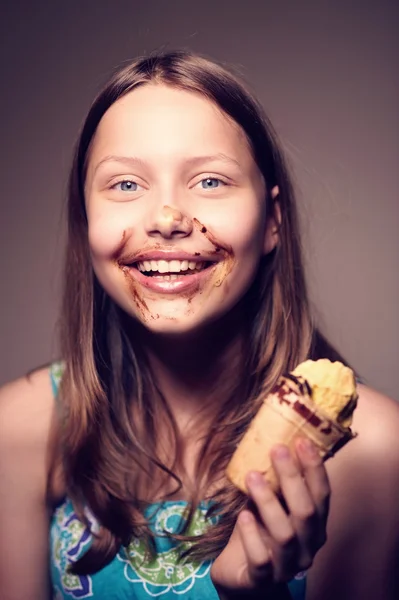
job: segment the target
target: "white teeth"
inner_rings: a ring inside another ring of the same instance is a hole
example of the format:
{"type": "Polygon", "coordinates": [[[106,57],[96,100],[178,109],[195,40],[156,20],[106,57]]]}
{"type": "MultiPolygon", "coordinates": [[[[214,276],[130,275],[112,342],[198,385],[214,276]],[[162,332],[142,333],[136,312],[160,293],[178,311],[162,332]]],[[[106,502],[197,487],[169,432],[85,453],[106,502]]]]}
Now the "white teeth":
{"type": "Polygon", "coordinates": [[[196,270],[198,271],[202,269],[206,266],[206,263],[202,261],[201,262],[184,260],[182,261],[174,259],[170,261],[165,260],[153,261],[155,260],[147,261],[142,261],[137,263],[138,270],[142,272],[157,272],[161,274],[168,273],[178,273],[190,270],[192,271],[196,270]]]}
{"type": "MultiPolygon", "coordinates": [[[[165,273],[170,272],[169,265],[169,263],[168,262],[164,260],[160,260],[159,262],[158,260],[158,266],[156,270],[161,273],[165,273]]],[[[154,268],[153,269],[154,271],[154,268]]]]}
{"type": "Polygon", "coordinates": [[[171,260],[169,264],[169,271],[178,273],[182,270],[181,267],[181,261],[177,260],[171,260]]]}
{"type": "Polygon", "coordinates": [[[164,275],[155,275],[154,278],[157,279],[162,279],[162,281],[170,281],[178,279],[178,274],[166,274],[168,275],[162,274],[164,275]]]}

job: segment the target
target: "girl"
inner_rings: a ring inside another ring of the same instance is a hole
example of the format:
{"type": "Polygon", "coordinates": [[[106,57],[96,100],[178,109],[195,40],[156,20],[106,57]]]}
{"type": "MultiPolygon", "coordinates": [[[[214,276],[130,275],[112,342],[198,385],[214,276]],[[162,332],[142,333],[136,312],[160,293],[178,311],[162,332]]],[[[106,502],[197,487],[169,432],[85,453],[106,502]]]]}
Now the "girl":
{"type": "Polygon", "coordinates": [[[293,191],[276,137],[257,102],[234,76],[215,63],[189,53],[175,52],[140,59],[119,70],[92,105],[78,142],[70,176],[68,215],[69,220],[61,327],[62,362],[3,387],[1,395],[0,462],[0,597],[5,600],[168,598],[286,598],[329,599],[394,598],[399,524],[399,410],[394,402],[361,385],[354,428],[360,435],[324,467],[314,447],[304,439],[298,440],[294,457],[283,444],[274,448],[271,456],[283,491],[278,498],[256,472],[248,474],[249,499],[231,486],[223,475],[228,460],[258,406],[259,387],[271,388],[278,378],[307,357],[337,357],[314,327],[307,299],[293,191]]]}

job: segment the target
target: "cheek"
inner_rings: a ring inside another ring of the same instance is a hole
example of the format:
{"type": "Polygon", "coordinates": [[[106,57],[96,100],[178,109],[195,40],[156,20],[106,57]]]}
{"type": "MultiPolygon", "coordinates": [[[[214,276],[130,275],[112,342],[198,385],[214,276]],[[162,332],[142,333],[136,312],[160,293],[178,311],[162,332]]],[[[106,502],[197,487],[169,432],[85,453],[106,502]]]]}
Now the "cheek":
{"type": "Polygon", "coordinates": [[[248,222],[243,221],[237,225],[237,234],[236,238],[238,241],[238,245],[237,252],[240,251],[245,259],[245,255],[253,259],[253,253],[260,256],[262,252],[264,232],[264,226],[262,221],[259,217],[255,222],[247,221],[248,222]]]}
{"type": "Polygon", "coordinates": [[[126,229],[126,224],[123,219],[118,218],[118,216],[99,212],[95,213],[93,211],[88,216],[88,234],[89,244],[93,257],[106,259],[112,257],[123,240],[126,229]]]}
{"type": "Polygon", "coordinates": [[[243,260],[252,262],[256,256],[262,254],[263,242],[265,225],[263,211],[252,206],[252,210],[233,211],[223,219],[223,223],[220,224],[220,238],[225,241],[232,247],[236,260],[242,261],[243,260]]]}

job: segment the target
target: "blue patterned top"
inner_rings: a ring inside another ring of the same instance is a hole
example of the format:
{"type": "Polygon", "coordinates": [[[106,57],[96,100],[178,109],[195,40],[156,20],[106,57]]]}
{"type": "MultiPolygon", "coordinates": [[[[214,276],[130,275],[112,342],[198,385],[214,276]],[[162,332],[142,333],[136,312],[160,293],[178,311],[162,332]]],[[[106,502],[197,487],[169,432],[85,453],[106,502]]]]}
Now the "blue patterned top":
{"type": "MultiPolygon", "coordinates": [[[[183,501],[169,501],[151,504],[147,509],[145,514],[155,538],[155,556],[149,559],[145,558],[145,547],[143,541],[134,537],[127,548],[121,547],[114,559],[109,564],[93,575],[73,575],[68,572],[67,567],[84,554],[91,545],[92,533],[98,532],[99,524],[88,508],[86,514],[90,528],[80,521],[69,498],[65,498],[53,513],[50,526],[50,569],[53,594],[53,600],[68,600],[90,598],[97,600],[147,600],[158,597],[162,600],[177,600],[181,596],[188,600],[218,600],[219,597],[210,578],[211,561],[194,562],[189,558],[179,561],[178,542],[168,537],[165,532],[176,533],[180,530],[187,503],[183,501]]],[[[216,517],[206,517],[208,503],[203,502],[197,507],[188,535],[199,535],[215,522],[216,517]]],[[[305,600],[305,574],[300,574],[288,584],[293,600],[305,600]]],[[[62,374],[62,365],[57,363],[51,366],[51,378],[55,397],[62,374]]]]}

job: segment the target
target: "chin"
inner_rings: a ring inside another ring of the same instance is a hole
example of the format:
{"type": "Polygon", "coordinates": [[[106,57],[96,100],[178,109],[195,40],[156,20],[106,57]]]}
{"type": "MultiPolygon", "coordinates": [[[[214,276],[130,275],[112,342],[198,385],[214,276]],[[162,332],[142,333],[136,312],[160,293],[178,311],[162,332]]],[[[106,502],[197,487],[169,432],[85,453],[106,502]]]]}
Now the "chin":
{"type": "Polygon", "coordinates": [[[213,322],[217,319],[195,319],[187,317],[168,316],[152,315],[150,319],[137,319],[145,330],[155,335],[176,337],[189,336],[205,329],[209,323],[213,322]]]}
{"type": "Polygon", "coordinates": [[[157,336],[164,336],[180,338],[205,333],[211,337],[217,335],[215,326],[228,322],[227,327],[231,327],[231,318],[233,318],[234,326],[240,321],[240,298],[233,295],[229,298],[224,297],[219,294],[213,299],[201,297],[191,299],[174,297],[155,299],[141,296],[137,296],[132,299],[122,295],[118,297],[114,294],[112,298],[142,331],[157,336]]]}
{"type": "Polygon", "coordinates": [[[232,306],[224,305],[219,304],[216,310],[212,311],[196,311],[192,310],[191,314],[187,314],[187,311],[169,313],[149,312],[144,319],[142,314],[134,314],[134,320],[140,324],[141,328],[151,335],[155,336],[173,338],[177,340],[205,335],[211,339],[220,334],[223,329],[228,330],[237,330],[243,317],[242,312],[242,308],[238,302],[232,306]]]}

